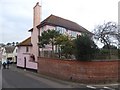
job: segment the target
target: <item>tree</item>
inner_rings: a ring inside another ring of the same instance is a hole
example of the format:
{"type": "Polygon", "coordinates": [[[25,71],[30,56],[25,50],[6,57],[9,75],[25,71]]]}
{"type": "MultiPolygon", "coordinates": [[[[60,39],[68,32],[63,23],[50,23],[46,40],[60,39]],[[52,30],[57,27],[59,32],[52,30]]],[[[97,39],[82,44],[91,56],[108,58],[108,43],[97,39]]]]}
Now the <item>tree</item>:
{"type": "MultiPolygon", "coordinates": [[[[114,22],[108,22],[106,23],[102,24],[104,25],[98,25],[94,30],[94,37],[95,39],[100,41],[100,42],[104,44],[104,46],[106,46],[109,51],[110,49],[111,44],[116,44],[116,38],[118,38],[118,34],[116,33],[118,33],[117,29],[118,31],[117,27],[118,28],[116,23],[114,22]]],[[[110,57],[110,51],[109,53],[109,59],[110,57]]]]}
{"type": "Polygon", "coordinates": [[[58,31],[54,30],[52,30],[48,29],[47,31],[43,31],[42,35],[39,37],[39,46],[43,48],[44,47],[46,46],[44,45],[48,45],[48,44],[52,46],[52,56],[53,58],[54,51],[54,47],[56,40],[55,42],[56,36],[57,38],[60,34],[58,31]]]}
{"type": "Polygon", "coordinates": [[[15,46],[15,42],[12,42],[12,46],[15,46]]]}
{"type": "Polygon", "coordinates": [[[9,46],[12,44],[10,43],[5,44],[9,46]]]}
{"type": "Polygon", "coordinates": [[[50,44],[52,45],[52,51],[54,54],[54,46],[56,42],[55,43],[55,39],[61,34],[57,31],[53,30],[48,30],[48,35],[49,39],[48,37],[49,43],[50,44]]]}
{"type": "Polygon", "coordinates": [[[4,47],[6,45],[4,43],[0,43],[0,47],[4,47]]]}
{"type": "Polygon", "coordinates": [[[37,37],[39,38],[39,43],[38,43],[40,48],[46,47],[44,46],[48,44],[49,44],[48,38],[49,39],[47,32],[48,31],[44,31],[41,35],[42,36],[37,37]]]}
{"type": "Polygon", "coordinates": [[[20,44],[18,43],[20,42],[16,42],[16,45],[20,44]]]}
{"type": "Polygon", "coordinates": [[[73,47],[74,47],[72,38],[66,35],[61,34],[61,35],[56,38],[56,45],[58,45],[59,56],[61,59],[61,56],[63,56],[68,59],[69,58],[71,58],[71,56],[73,53],[73,47]]]}
{"type": "Polygon", "coordinates": [[[98,48],[97,49],[97,45],[92,41],[94,40],[90,40],[92,39],[86,35],[81,35],[83,36],[78,36],[76,40],[75,38],[74,44],[75,42],[75,56],[77,60],[89,60],[93,59],[95,53],[98,48]]]}

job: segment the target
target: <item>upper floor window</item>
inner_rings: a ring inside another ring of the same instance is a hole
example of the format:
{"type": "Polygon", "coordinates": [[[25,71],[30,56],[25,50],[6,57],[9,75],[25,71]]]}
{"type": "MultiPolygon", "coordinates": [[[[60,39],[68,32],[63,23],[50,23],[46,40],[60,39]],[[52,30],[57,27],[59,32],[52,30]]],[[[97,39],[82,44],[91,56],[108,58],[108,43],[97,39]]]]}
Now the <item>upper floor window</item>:
{"type": "Polygon", "coordinates": [[[62,34],[65,34],[66,30],[65,28],[57,26],[56,29],[58,31],[62,34]]]}
{"type": "Polygon", "coordinates": [[[43,31],[44,31],[44,27],[42,27],[39,32],[40,37],[43,31]]]}
{"type": "Polygon", "coordinates": [[[76,37],[77,37],[77,32],[73,31],[71,31],[71,36],[76,37]]]}
{"type": "Polygon", "coordinates": [[[42,27],[41,30],[42,33],[44,31],[44,27],[42,27]]]}

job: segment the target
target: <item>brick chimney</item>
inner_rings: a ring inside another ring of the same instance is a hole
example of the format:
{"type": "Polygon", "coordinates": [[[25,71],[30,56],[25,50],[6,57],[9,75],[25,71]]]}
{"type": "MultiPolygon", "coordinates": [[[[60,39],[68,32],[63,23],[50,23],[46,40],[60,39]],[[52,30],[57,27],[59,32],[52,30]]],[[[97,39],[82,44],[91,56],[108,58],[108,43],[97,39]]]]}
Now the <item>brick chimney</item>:
{"type": "Polygon", "coordinates": [[[41,5],[40,7],[39,2],[37,2],[35,6],[33,8],[33,31],[31,33],[31,38],[32,48],[31,55],[32,53],[35,57],[35,61],[37,61],[37,58],[39,53],[38,48],[39,50],[38,45],[38,39],[39,31],[36,26],[40,24],[41,18],[41,5]]]}

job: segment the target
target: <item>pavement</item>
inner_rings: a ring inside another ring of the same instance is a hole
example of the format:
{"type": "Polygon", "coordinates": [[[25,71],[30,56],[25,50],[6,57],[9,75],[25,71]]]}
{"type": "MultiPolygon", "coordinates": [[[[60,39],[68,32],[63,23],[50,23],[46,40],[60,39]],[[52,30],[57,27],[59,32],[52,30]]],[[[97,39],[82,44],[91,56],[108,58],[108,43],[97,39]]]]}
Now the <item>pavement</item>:
{"type": "Polygon", "coordinates": [[[52,84],[51,81],[50,83],[51,85],[56,83],[53,83],[55,82],[57,82],[68,86],[69,89],[69,87],[76,88],[85,88],[85,87],[90,89],[86,89],[88,90],[93,89],[94,90],[98,90],[99,87],[99,90],[120,90],[119,85],[120,87],[120,84],[116,83],[110,84],[85,84],[73,82],[61,80],[56,78],[50,77],[45,75],[39,74],[35,72],[30,71],[25,69],[17,68],[15,64],[11,64],[13,65],[10,65],[10,69],[21,73],[26,73],[26,75],[28,75],[30,77],[37,78],[35,79],[39,80],[39,78],[46,78],[43,80],[45,82],[50,82],[48,81],[49,80],[54,81],[53,82],[52,84]],[[46,79],[48,79],[48,80],[45,80],[46,79]]]}

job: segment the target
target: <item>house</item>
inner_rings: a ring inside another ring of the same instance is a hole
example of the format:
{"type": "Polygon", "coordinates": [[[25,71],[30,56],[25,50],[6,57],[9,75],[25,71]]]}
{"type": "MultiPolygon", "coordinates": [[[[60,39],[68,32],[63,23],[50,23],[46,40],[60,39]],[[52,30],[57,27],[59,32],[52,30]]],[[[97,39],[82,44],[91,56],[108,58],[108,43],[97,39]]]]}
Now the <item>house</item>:
{"type": "Polygon", "coordinates": [[[2,59],[2,47],[0,47],[0,62],[2,59]]]}
{"type": "Polygon", "coordinates": [[[2,49],[2,60],[10,60],[10,62],[15,63],[17,62],[17,47],[13,46],[4,46],[2,49]]]}
{"type": "Polygon", "coordinates": [[[0,62],[2,59],[2,55],[3,49],[5,45],[2,43],[0,43],[0,62]]]}
{"type": "Polygon", "coordinates": [[[17,55],[18,53],[17,57],[18,59],[17,63],[17,67],[25,68],[37,70],[37,62],[35,62],[34,56],[32,56],[31,52],[32,54],[32,46],[31,41],[31,37],[30,37],[26,39],[19,44],[17,45],[18,49],[17,55]]]}
{"type": "MultiPolygon", "coordinates": [[[[51,15],[41,22],[40,23],[41,19],[41,5],[40,7],[39,3],[36,3],[35,7],[33,9],[33,28],[28,31],[31,32],[31,37],[28,38],[22,42],[18,45],[18,58],[17,58],[18,60],[17,65],[18,67],[22,67],[26,68],[33,69],[37,70],[37,59],[40,54],[41,50],[40,48],[39,50],[38,44],[39,40],[38,38],[41,34],[42,32],[47,30],[49,29],[53,29],[58,31],[63,34],[72,35],[70,36],[77,37],[75,36],[80,35],[86,33],[90,35],[92,34],[92,33],[85,29],[85,28],[74,22],[57,16],[53,15],[51,15]]],[[[52,47],[49,47],[49,51],[50,49],[52,47]]]]}

